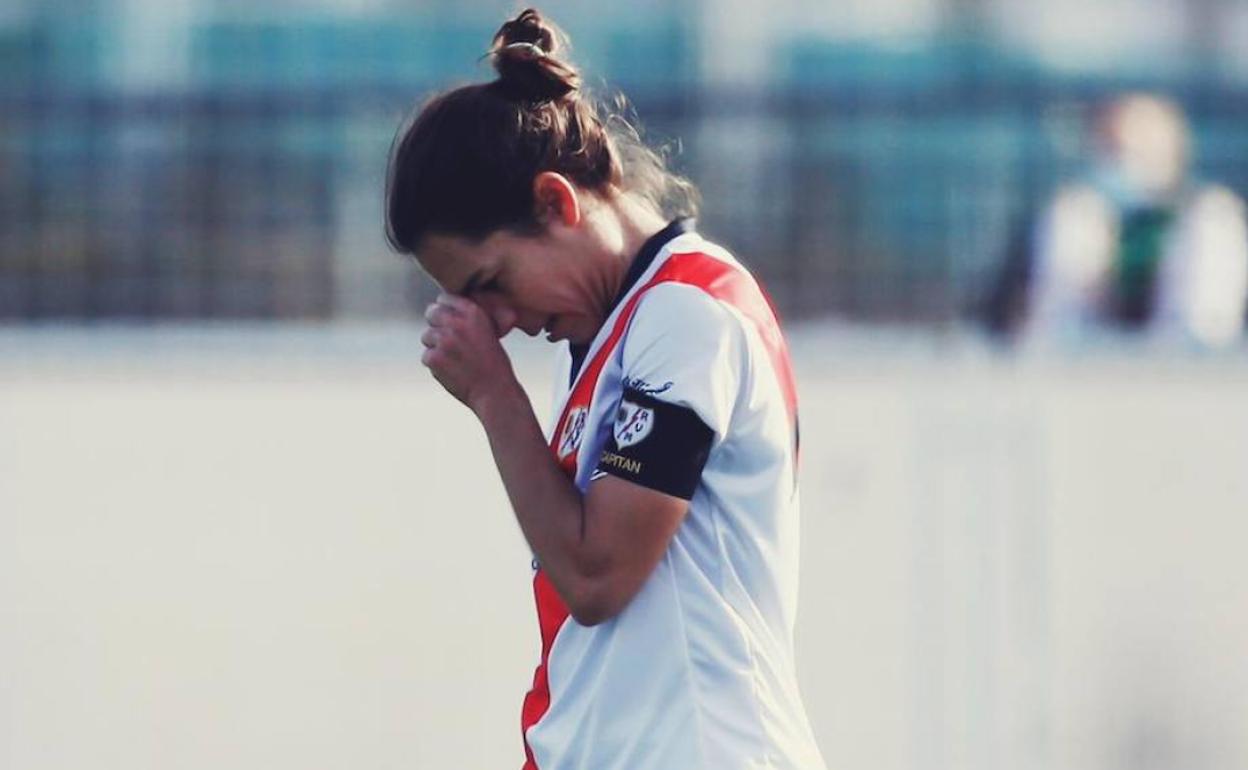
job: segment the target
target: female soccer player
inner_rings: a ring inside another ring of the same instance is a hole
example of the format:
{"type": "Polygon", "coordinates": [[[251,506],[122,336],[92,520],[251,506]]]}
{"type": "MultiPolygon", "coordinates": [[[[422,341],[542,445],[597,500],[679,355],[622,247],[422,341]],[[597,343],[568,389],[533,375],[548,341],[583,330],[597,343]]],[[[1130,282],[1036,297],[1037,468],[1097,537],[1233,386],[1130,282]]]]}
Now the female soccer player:
{"type": "Polygon", "coordinates": [[[794,381],[776,317],[757,282],[728,252],[697,235],[689,218],[666,219],[665,205],[691,215],[690,184],[676,177],[617,118],[605,119],[582,91],[577,71],[559,56],[565,37],[532,9],[501,27],[490,50],[498,79],[445,92],[429,101],[396,140],[388,173],[387,228],[392,245],[415,258],[445,292],[428,309],[422,361],[445,388],[475,413],[485,430],[517,520],[534,554],[534,583],[542,644],[540,663],[521,711],[526,770],[620,769],[651,770],[824,768],[800,699],[793,663],[793,636],[798,570],[797,420],[794,381]],[[545,436],[498,340],[514,328],[559,342],[567,365],[555,421],[545,436]]]}

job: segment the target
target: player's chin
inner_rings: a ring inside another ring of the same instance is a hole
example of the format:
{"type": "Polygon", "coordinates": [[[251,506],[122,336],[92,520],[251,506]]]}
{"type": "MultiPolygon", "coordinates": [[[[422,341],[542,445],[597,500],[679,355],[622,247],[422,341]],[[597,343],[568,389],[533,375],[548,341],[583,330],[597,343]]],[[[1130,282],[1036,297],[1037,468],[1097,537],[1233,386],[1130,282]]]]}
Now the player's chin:
{"type": "Polygon", "coordinates": [[[597,334],[598,329],[585,322],[580,322],[580,319],[571,319],[559,318],[547,328],[547,334],[546,339],[550,342],[557,342],[566,341],[573,345],[582,345],[589,344],[597,334]]]}
{"type": "Polygon", "coordinates": [[[569,338],[565,324],[562,319],[557,316],[551,315],[542,329],[546,334],[546,340],[552,343],[559,342],[569,338]]]}

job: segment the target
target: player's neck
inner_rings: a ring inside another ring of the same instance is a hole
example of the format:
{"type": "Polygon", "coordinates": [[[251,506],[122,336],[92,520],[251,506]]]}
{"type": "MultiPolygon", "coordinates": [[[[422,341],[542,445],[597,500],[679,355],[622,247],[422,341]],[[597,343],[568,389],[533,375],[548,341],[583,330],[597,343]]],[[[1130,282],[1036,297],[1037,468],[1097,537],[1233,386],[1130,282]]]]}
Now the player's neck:
{"type": "Polygon", "coordinates": [[[620,290],[634,258],[648,239],[662,230],[668,224],[653,208],[629,194],[622,194],[609,202],[600,212],[601,216],[599,233],[605,250],[603,280],[599,293],[604,320],[620,290]]]}

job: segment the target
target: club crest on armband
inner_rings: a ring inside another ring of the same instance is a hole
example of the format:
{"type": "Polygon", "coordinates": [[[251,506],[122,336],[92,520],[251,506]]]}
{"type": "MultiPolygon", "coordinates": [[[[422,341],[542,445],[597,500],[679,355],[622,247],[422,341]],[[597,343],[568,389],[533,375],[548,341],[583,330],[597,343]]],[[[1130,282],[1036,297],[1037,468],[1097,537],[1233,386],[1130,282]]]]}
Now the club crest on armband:
{"type": "Polygon", "coordinates": [[[654,425],[654,410],[623,400],[617,413],[614,428],[614,434],[617,446],[621,449],[638,443],[647,437],[654,425]]]}
{"type": "Polygon", "coordinates": [[[583,435],[588,414],[588,407],[577,407],[569,413],[560,439],[558,452],[560,458],[565,458],[574,452],[579,448],[583,435]]]}

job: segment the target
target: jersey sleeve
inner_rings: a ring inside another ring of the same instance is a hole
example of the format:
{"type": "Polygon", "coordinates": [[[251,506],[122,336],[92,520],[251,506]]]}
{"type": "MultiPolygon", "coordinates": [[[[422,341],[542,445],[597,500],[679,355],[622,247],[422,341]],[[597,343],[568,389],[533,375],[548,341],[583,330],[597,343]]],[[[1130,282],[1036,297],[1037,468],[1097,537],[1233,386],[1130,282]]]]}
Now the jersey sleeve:
{"type": "Polygon", "coordinates": [[[594,476],[613,475],[683,499],[691,499],[713,446],[727,435],[742,376],[744,347],[739,321],[728,309],[696,287],[680,284],[662,284],[649,290],[639,305],[622,345],[623,388],[610,432],[594,476]]]}

